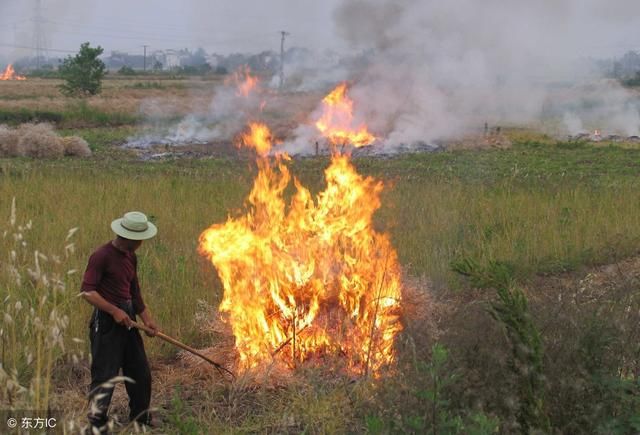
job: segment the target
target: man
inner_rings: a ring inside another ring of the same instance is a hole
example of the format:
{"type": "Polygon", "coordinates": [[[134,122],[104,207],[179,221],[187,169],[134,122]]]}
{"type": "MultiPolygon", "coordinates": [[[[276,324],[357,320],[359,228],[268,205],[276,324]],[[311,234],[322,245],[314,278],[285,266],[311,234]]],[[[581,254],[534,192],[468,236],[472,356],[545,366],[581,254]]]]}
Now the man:
{"type": "Polygon", "coordinates": [[[157,332],[157,327],[149,311],[143,301],[137,276],[137,258],[135,252],[140,246],[142,242],[155,236],[158,230],[142,212],[128,212],[123,217],[112,222],[111,227],[117,237],[96,250],[90,257],[81,288],[83,298],[95,307],[90,322],[90,337],[92,359],[91,372],[89,424],[94,428],[106,430],[107,414],[114,386],[105,383],[117,376],[121,368],[125,377],[131,378],[133,382],[124,382],[129,398],[130,420],[149,425],[151,419],[149,409],[151,390],[151,375],[142,339],[138,330],[130,327],[137,314],[152,331],[151,337],[157,332]]]}

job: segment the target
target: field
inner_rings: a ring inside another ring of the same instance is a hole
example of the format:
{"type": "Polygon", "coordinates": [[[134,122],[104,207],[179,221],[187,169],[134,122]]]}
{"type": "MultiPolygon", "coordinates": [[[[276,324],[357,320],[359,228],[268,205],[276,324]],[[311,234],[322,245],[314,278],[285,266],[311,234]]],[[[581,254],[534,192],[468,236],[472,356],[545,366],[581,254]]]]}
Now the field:
{"type": "MultiPolygon", "coordinates": [[[[145,339],[154,377],[153,407],[163,433],[640,433],[640,151],[631,144],[564,142],[530,130],[512,128],[504,132],[511,145],[503,149],[482,147],[380,158],[353,158],[358,172],[383,180],[382,206],[374,219],[377,230],[388,232],[398,253],[407,287],[413,289],[397,346],[397,363],[379,378],[348,378],[317,367],[300,367],[287,383],[259,385],[242,378],[229,385],[214,371],[178,356],[174,348],[156,339],[145,339]]],[[[89,375],[87,324],[91,309],[77,294],[88,256],[94,248],[112,238],[109,222],[131,208],[145,211],[159,227],[159,236],[139,249],[139,272],[146,303],[165,332],[197,348],[215,347],[218,337],[207,325],[222,297],[222,287],[211,264],[197,253],[198,236],[205,228],[240,212],[257,170],[251,160],[220,158],[142,161],[117,146],[162,108],[161,120],[170,120],[207,107],[218,82],[199,80],[107,79],[104,94],[81,104],[58,96],[55,79],[0,83],[0,122],[14,123],[49,116],[61,133],[83,136],[95,152],[92,157],[45,160],[0,158],[0,296],[3,300],[0,409],[52,409],[62,413],[69,434],[83,424],[89,375]]],[[[327,156],[292,160],[291,171],[315,193],[323,188],[327,156]]],[[[111,413],[125,421],[124,389],[119,384],[111,413]]],[[[299,96],[298,104],[306,107],[308,96],[299,96]]],[[[125,423],[119,430],[127,433],[135,429],[125,423]]]]}

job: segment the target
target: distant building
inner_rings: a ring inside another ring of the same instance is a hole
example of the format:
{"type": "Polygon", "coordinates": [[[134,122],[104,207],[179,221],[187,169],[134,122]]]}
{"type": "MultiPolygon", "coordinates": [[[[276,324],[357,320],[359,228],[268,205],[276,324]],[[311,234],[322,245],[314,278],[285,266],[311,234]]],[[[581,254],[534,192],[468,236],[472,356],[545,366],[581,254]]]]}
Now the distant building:
{"type": "Polygon", "coordinates": [[[164,65],[166,69],[179,68],[181,65],[181,56],[180,52],[176,50],[171,49],[164,51],[164,65]]]}

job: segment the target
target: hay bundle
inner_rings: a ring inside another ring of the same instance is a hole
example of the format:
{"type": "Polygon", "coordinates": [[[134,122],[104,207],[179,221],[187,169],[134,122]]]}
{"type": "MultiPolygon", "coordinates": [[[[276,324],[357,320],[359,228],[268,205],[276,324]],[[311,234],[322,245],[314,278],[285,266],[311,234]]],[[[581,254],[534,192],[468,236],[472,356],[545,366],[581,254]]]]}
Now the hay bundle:
{"type": "Polygon", "coordinates": [[[87,143],[83,138],[76,136],[71,136],[69,137],[64,137],[61,139],[63,144],[64,152],[64,156],[69,156],[88,157],[91,155],[91,151],[87,143]]]}
{"type": "Polygon", "coordinates": [[[18,157],[24,155],[24,151],[20,148],[19,143],[19,137],[16,131],[4,125],[0,125],[0,157],[18,157]]]}
{"type": "Polygon", "coordinates": [[[48,124],[23,124],[18,128],[19,142],[19,147],[23,150],[25,155],[36,158],[54,158],[62,156],[64,152],[64,147],[60,138],[54,131],[52,126],[48,124]]]}
{"type": "Polygon", "coordinates": [[[86,141],[80,137],[74,136],[61,138],[54,130],[52,126],[48,124],[30,124],[23,124],[16,128],[0,125],[0,158],[5,157],[14,157],[27,156],[35,158],[58,158],[64,155],[69,156],[87,157],[91,155],[91,151],[86,141]]]}

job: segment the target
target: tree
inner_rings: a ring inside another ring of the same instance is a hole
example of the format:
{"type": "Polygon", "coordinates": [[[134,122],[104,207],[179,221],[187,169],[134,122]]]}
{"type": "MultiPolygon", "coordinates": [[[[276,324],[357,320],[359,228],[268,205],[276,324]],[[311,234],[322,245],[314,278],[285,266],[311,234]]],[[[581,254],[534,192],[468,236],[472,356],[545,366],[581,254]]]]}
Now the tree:
{"type": "Polygon", "coordinates": [[[103,48],[99,46],[95,48],[90,47],[89,42],[81,44],[80,51],[74,57],[68,56],[63,62],[59,69],[61,77],[65,80],[64,84],[60,85],[60,90],[64,95],[81,97],[95,95],[101,92],[101,86],[102,80],[106,72],[106,67],[103,61],[98,58],[103,52],[103,48]]]}
{"type": "Polygon", "coordinates": [[[126,65],[124,65],[118,70],[118,74],[123,75],[130,75],[128,76],[136,75],[136,73],[134,69],[126,65]]]}

